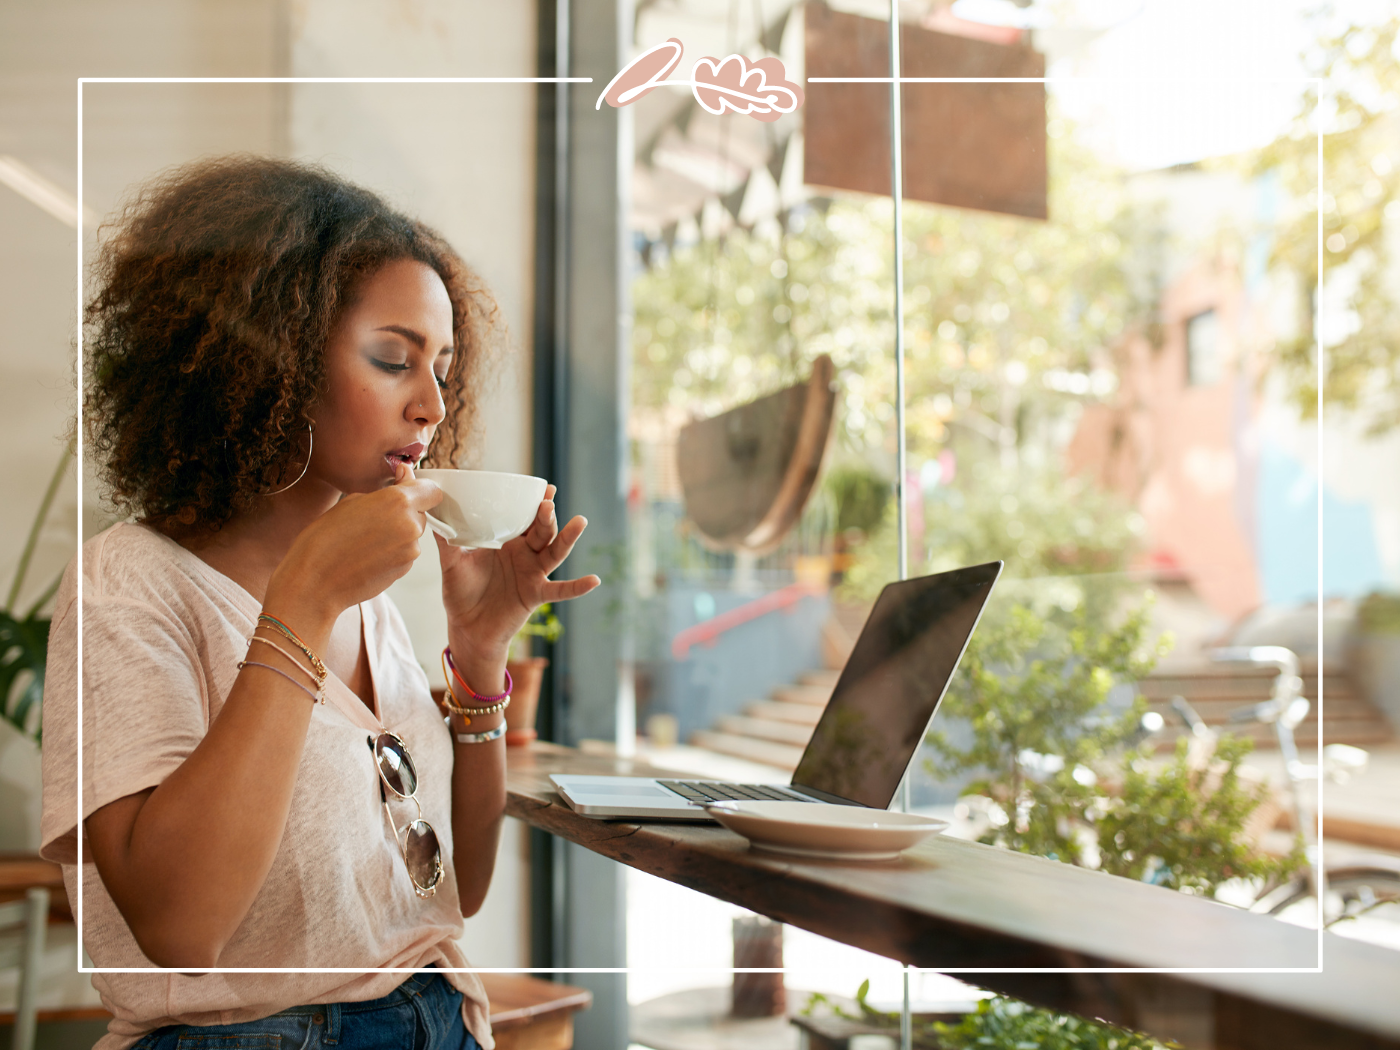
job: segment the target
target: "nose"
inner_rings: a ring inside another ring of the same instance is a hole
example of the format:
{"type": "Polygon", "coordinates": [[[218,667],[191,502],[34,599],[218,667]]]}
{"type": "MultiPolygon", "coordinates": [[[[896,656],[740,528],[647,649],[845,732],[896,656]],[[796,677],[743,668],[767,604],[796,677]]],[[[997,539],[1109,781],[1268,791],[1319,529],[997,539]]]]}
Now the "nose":
{"type": "Polygon", "coordinates": [[[406,416],[417,425],[437,426],[445,419],[446,410],[441,391],[434,377],[427,386],[415,392],[406,410],[406,416]]]}

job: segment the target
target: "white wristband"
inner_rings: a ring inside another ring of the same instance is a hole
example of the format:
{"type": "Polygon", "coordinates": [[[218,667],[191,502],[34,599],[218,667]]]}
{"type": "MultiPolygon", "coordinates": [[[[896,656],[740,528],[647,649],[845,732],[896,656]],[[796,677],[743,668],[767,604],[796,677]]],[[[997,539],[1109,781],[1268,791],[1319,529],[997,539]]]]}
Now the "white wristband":
{"type": "Polygon", "coordinates": [[[458,743],[471,744],[483,743],[498,739],[506,733],[506,726],[503,722],[495,728],[479,733],[456,733],[456,739],[458,743]]]}

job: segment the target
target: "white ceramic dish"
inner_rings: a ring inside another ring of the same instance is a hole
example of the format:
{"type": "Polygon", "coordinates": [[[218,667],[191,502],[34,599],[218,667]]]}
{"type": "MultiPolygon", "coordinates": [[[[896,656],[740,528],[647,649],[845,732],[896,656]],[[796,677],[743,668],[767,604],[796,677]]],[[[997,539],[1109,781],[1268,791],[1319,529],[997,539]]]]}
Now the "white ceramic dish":
{"type": "Polygon", "coordinates": [[[803,857],[850,860],[888,860],[948,826],[948,822],[937,818],[852,806],[791,801],[721,801],[705,807],[722,825],[748,839],[754,848],[803,857]]]}
{"type": "Polygon", "coordinates": [[[450,528],[445,531],[430,519],[429,525],[445,537],[451,545],[466,548],[499,548],[506,542],[522,534],[533,520],[547,487],[546,479],[530,476],[497,472],[445,469],[424,469],[416,472],[417,477],[432,480],[442,488],[445,497],[429,517],[439,519],[450,528]]]}

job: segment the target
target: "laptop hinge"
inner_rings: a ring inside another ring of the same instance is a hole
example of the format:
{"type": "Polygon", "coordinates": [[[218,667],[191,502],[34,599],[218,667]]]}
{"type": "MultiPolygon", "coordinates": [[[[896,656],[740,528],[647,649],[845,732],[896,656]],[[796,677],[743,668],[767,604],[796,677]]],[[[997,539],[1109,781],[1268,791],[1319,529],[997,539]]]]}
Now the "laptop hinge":
{"type": "Polygon", "coordinates": [[[789,784],[787,789],[811,797],[815,800],[834,804],[869,808],[862,804],[819,789],[803,785],[789,784]]]}

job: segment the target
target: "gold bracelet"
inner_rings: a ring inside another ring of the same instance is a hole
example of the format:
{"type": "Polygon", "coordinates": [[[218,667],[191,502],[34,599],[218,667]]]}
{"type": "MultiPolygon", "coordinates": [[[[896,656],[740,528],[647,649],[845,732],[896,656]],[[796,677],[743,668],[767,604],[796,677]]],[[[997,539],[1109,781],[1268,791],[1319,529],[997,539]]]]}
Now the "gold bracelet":
{"type": "Polygon", "coordinates": [[[504,711],[509,705],[512,698],[508,695],[503,699],[489,706],[468,708],[460,706],[449,682],[444,697],[444,707],[452,713],[463,717],[469,726],[473,716],[482,716],[504,711]]]}
{"type": "Polygon", "coordinates": [[[445,649],[442,656],[442,666],[445,682],[445,691],[443,705],[449,711],[463,718],[466,725],[471,725],[473,715],[486,715],[503,711],[509,706],[511,697],[508,692],[503,698],[488,706],[464,707],[458,702],[452,684],[452,674],[449,670],[447,662],[447,650],[445,649]]]}
{"type": "Polygon", "coordinates": [[[265,621],[272,625],[272,629],[278,630],[304,652],[315,671],[318,681],[323,682],[328,675],[328,670],[320,659],[288,626],[278,619],[264,613],[258,616],[259,626],[265,621]]]}

